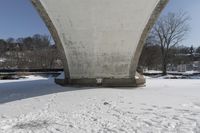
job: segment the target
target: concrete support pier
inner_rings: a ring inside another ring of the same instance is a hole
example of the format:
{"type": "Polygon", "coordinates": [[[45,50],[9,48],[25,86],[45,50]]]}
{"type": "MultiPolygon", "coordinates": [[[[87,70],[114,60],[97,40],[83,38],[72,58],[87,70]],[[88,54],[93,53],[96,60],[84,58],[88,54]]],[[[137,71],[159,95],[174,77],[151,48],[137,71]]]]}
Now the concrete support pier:
{"type": "Polygon", "coordinates": [[[146,38],[149,31],[152,27],[160,13],[169,0],[31,0],[45,22],[55,41],[63,60],[65,75],[65,79],[56,79],[56,83],[64,85],[105,86],[134,86],[143,85],[145,82],[144,78],[136,72],[138,61],[146,38]]]}

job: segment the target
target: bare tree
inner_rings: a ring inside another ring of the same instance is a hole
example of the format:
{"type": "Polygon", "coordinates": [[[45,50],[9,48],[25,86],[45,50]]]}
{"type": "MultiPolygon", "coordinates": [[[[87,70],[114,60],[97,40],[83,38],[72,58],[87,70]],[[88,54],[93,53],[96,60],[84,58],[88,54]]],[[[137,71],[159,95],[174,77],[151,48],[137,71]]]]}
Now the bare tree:
{"type": "Polygon", "coordinates": [[[188,22],[190,18],[189,17],[186,13],[180,12],[178,13],[169,13],[166,15],[159,18],[159,19],[153,27],[151,35],[152,35],[155,37],[156,41],[156,43],[160,45],[162,58],[162,67],[163,75],[166,75],[167,73],[167,69],[169,54],[171,49],[176,46],[181,42],[183,41],[190,28],[189,27],[188,22]]]}

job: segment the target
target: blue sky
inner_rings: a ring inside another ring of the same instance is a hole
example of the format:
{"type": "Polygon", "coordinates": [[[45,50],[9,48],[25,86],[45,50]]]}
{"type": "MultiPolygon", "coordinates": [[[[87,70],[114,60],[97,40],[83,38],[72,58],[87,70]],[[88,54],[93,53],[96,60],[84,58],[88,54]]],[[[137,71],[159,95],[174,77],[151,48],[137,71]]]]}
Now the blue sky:
{"type": "Polygon", "coordinates": [[[166,7],[161,15],[163,15],[169,12],[178,12],[180,11],[187,12],[191,19],[189,22],[191,29],[186,38],[182,43],[183,45],[190,46],[192,45],[196,47],[200,46],[200,0],[170,0],[170,1],[166,7]]]}
{"type": "MultiPolygon", "coordinates": [[[[33,7],[30,2],[30,0],[1,0],[0,9],[0,38],[6,39],[7,38],[11,37],[15,38],[20,37],[30,36],[37,33],[42,34],[49,34],[48,30],[42,20],[39,16],[36,11],[33,7]]],[[[190,23],[191,30],[187,37],[187,39],[181,44],[189,46],[193,45],[196,46],[200,46],[200,0],[170,0],[169,4],[167,6],[163,12],[162,14],[165,14],[169,12],[187,11],[191,18],[190,23]]]]}
{"type": "Polygon", "coordinates": [[[1,0],[0,9],[0,38],[5,38],[12,37],[14,38],[27,36],[32,35],[37,33],[42,34],[49,34],[48,30],[36,11],[30,2],[32,0],[1,0]]]}

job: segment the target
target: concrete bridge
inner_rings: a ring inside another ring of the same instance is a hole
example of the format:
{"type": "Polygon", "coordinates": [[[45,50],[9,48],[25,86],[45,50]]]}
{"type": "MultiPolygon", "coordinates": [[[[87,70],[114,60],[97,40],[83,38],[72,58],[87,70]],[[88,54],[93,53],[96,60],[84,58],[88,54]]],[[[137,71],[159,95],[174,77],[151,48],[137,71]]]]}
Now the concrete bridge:
{"type": "Polygon", "coordinates": [[[167,4],[168,0],[31,0],[45,22],[51,33],[61,54],[64,66],[65,74],[65,78],[56,80],[57,83],[65,85],[84,85],[117,86],[137,86],[145,83],[145,80],[136,71],[139,58],[146,38],[149,32],[163,8],[167,4]]]}

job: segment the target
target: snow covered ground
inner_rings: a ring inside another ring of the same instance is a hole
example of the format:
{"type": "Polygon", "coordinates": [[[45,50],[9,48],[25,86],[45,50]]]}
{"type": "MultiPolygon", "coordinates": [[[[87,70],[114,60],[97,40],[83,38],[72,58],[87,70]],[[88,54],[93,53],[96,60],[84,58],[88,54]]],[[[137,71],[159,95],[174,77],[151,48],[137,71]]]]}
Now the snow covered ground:
{"type": "Polygon", "coordinates": [[[147,79],[147,83],[146,87],[134,88],[106,88],[84,87],[80,88],[74,87],[61,87],[53,83],[53,79],[32,76],[26,79],[7,81],[0,81],[0,133],[108,133],[152,133],[200,133],[200,80],[173,79],[147,79]]]}

